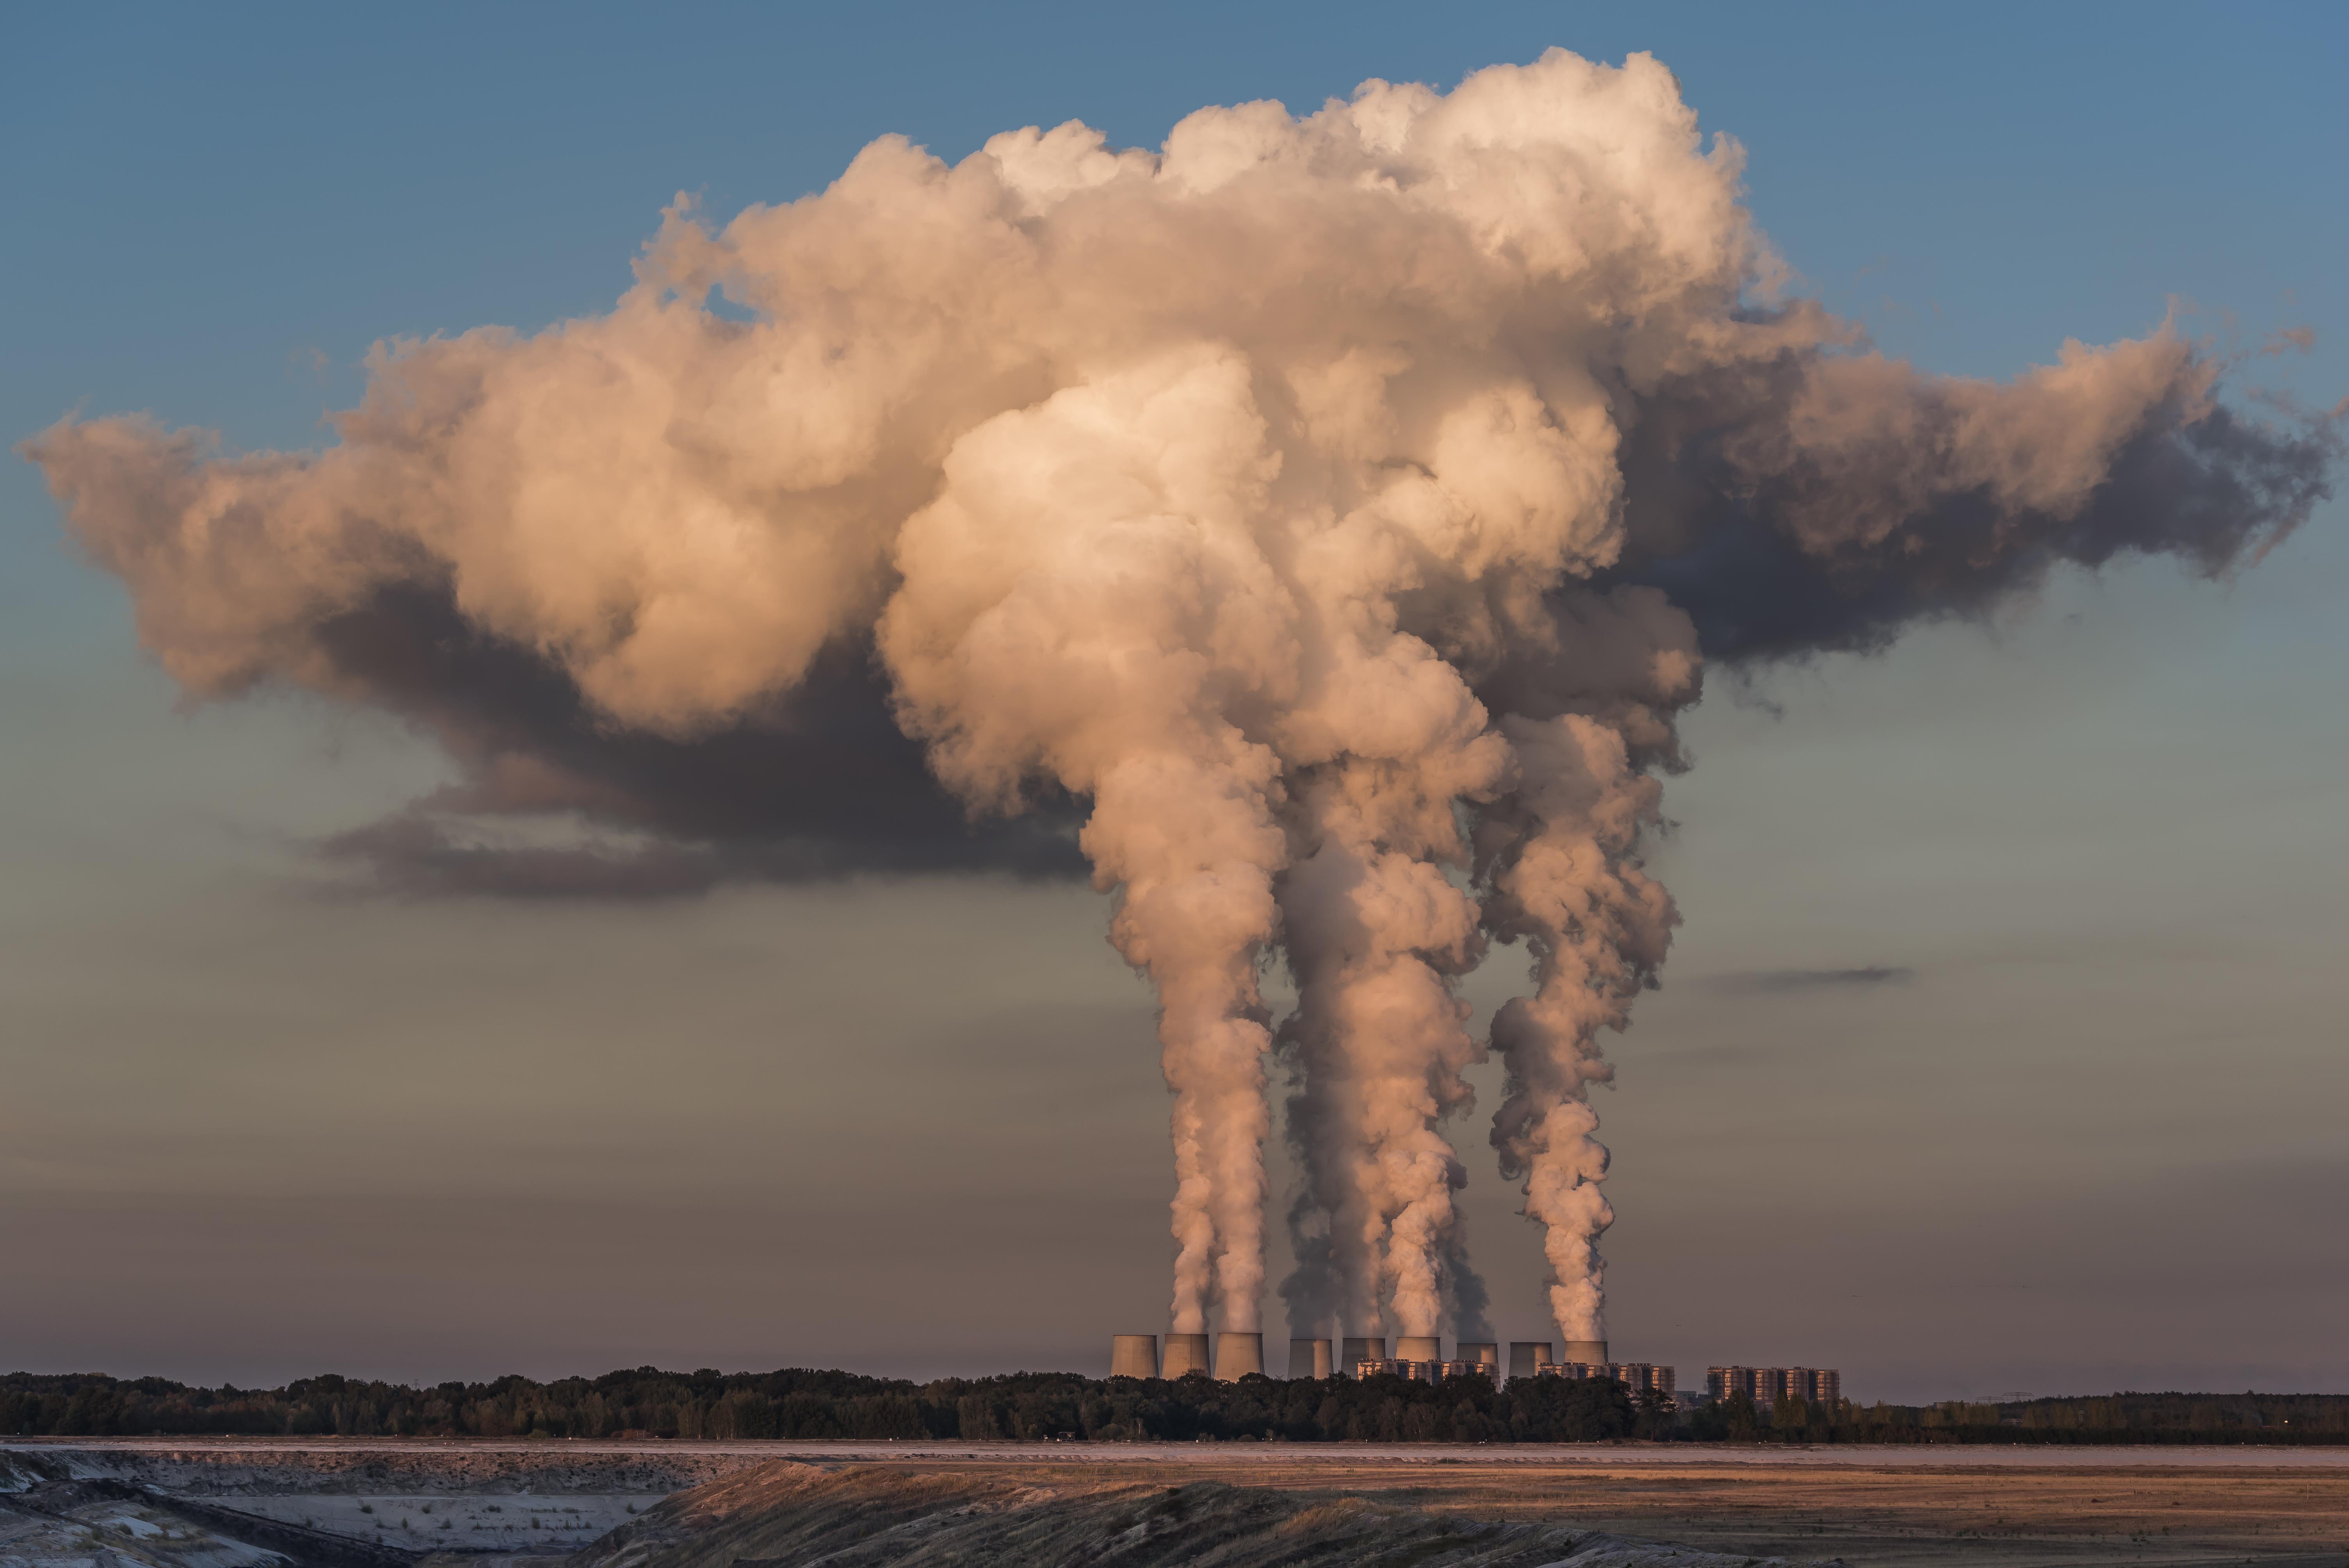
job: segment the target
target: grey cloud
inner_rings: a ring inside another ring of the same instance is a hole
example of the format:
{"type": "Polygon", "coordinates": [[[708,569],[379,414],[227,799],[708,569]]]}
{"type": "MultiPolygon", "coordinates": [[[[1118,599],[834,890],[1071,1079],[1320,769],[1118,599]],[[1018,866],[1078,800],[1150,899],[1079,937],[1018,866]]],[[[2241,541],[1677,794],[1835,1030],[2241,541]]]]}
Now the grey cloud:
{"type": "Polygon", "coordinates": [[[1917,970],[1904,965],[1868,965],[1857,967],[1827,969],[1787,968],[1729,973],[1696,981],[1697,986],[1715,994],[1754,996],[1826,990],[1862,990],[1909,985],[1917,977],[1917,970]]]}
{"type": "Polygon", "coordinates": [[[1804,657],[1824,651],[1880,651],[1912,624],[1983,614],[2039,585],[2061,563],[2099,567],[2128,554],[2169,554],[2202,576],[2217,577],[2265,554],[2327,500],[2344,449],[2337,416],[2257,424],[2226,407],[2200,406],[2194,363],[2180,370],[2174,394],[2154,404],[2075,511],[2022,505],[1977,475],[1986,457],[1961,449],[1967,408],[1951,404],[1950,385],[1917,380],[1900,394],[1917,408],[1900,440],[1871,429],[1854,436],[1798,427],[1785,414],[1812,381],[1856,360],[1787,356],[1766,369],[1739,366],[1682,380],[1640,404],[1633,413],[1625,465],[1630,542],[1623,562],[1599,583],[1658,587],[1693,620],[1705,658],[1725,664],[1804,657]],[[1874,532],[1844,520],[1875,514],[1874,532]]]}
{"type": "Polygon", "coordinates": [[[733,883],[826,882],[854,875],[915,874],[944,871],[999,872],[1035,879],[1081,873],[1072,839],[1056,839],[1034,823],[1015,824],[1015,830],[968,838],[960,847],[935,841],[889,841],[802,836],[738,842],[683,843],[657,839],[631,843],[594,837],[563,845],[518,845],[482,841],[465,832],[466,824],[411,810],[319,841],[315,848],[323,860],[364,867],[371,890],[408,896],[486,896],[528,900],[567,899],[656,900],[696,895],[733,883]]]}
{"type": "Polygon", "coordinates": [[[1018,820],[974,822],[927,771],[920,747],[897,730],[885,687],[862,647],[835,646],[818,661],[806,684],[754,718],[688,741],[621,729],[599,721],[564,671],[530,650],[485,634],[459,613],[446,582],[425,579],[380,589],[363,608],[332,617],[315,632],[337,687],[398,712],[436,737],[466,777],[391,819],[323,841],[328,859],[367,867],[383,890],[406,894],[463,893],[531,898],[684,896],[737,881],[809,882],[863,872],[999,872],[1027,878],[1081,878],[1087,871],[1074,839],[1074,803],[1048,796],[1018,820]],[[453,819],[567,814],[651,842],[594,841],[565,847],[508,847],[465,833],[453,819]]]}

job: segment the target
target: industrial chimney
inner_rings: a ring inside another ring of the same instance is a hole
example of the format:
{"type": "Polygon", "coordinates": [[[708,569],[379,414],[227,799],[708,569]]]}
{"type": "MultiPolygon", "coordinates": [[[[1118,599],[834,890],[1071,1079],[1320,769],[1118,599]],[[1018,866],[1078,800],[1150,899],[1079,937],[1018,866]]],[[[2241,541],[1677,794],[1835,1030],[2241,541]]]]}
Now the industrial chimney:
{"type": "Polygon", "coordinates": [[[1162,1377],[1171,1379],[1195,1373],[1203,1376],[1210,1374],[1208,1337],[1205,1333],[1171,1333],[1166,1336],[1162,1377]]]}
{"type": "Polygon", "coordinates": [[[1537,1342],[1511,1342],[1508,1372],[1510,1379],[1534,1377],[1541,1367],[1552,1364],[1550,1341],[1537,1342]]]}
{"type": "Polygon", "coordinates": [[[1333,1372],[1332,1342],[1325,1338],[1300,1338],[1291,1337],[1288,1376],[1292,1379],[1310,1377],[1318,1380],[1330,1377],[1333,1372]]]}
{"type": "Polygon", "coordinates": [[[1395,1358],[1399,1361],[1424,1363],[1436,1363],[1442,1361],[1440,1336],[1402,1336],[1396,1341],[1395,1358]]]}
{"type": "Polygon", "coordinates": [[[1236,1382],[1245,1376],[1263,1374],[1262,1333],[1225,1331],[1217,1335],[1216,1376],[1220,1380],[1236,1382]]]}
{"type": "Polygon", "coordinates": [[[1455,1357],[1460,1361],[1494,1367],[1497,1374],[1499,1362],[1498,1345],[1495,1342],[1458,1342],[1455,1357]]]}
{"type": "Polygon", "coordinates": [[[1352,1377],[1354,1367],[1362,1360],[1386,1360],[1386,1341],[1383,1336],[1347,1336],[1343,1337],[1340,1370],[1344,1375],[1352,1377]]]}
{"type": "Polygon", "coordinates": [[[1152,1334],[1113,1336],[1110,1377],[1126,1377],[1147,1379],[1158,1377],[1157,1336],[1152,1334]]]}
{"type": "Polygon", "coordinates": [[[1564,1343],[1559,1359],[1565,1362],[1601,1366],[1608,1365],[1608,1343],[1603,1340],[1590,1341],[1568,1341],[1564,1343]]]}

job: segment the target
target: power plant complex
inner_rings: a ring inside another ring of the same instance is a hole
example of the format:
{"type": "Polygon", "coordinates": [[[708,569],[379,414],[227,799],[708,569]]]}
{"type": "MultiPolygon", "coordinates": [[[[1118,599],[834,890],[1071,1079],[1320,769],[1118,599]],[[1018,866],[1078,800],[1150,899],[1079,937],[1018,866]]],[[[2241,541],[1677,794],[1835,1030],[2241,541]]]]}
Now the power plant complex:
{"type": "MultiPolygon", "coordinates": [[[[1507,1378],[1612,1379],[1635,1395],[1651,1394],[1682,1405],[1718,1402],[1743,1395],[1762,1409],[1785,1400],[1833,1403],[1841,1398],[1839,1371],[1807,1367],[1711,1367],[1702,1395],[1680,1393],[1675,1367],[1659,1364],[1610,1362],[1603,1341],[1516,1341],[1508,1343],[1507,1378]]],[[[1387,1376],[1437,1384],[1451,1377],[1477,1377],[1499,1386],[1503,1370],[1499,1342],[1459,1341],[1453,1357],[1444,1357],[1438,1336],[1405,1336],[1396,1338],[1391,1357],[1385,1336],[1291,1337],[1287,1373],[1289,1379],[1387,1376]]],[[[1157,1335],[1117,1335],[1112,1339],[1110,1377],[1144,1378],[1210,1376],[1226,1382],[1266,1374],[1261,1333],[1223,1332],[1213,1336],[1201,1333],[1169,1333],[1162,1359],[1157,1335]]]]}

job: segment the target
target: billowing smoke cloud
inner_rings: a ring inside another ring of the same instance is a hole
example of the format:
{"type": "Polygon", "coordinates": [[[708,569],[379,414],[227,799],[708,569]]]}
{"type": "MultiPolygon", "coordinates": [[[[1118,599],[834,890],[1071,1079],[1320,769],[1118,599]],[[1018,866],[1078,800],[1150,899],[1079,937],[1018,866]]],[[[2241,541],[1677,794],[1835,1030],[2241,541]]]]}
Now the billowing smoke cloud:
{"type": "Polygon", "coordinates": [[[1640,858],[1704,664],[1878,645],[1920,618],[1975,612],[2072,562],[2158,552],[2214,574],[2270,547],[2323,497],[2338,444],[2331,426],[2255,427],[2215,400],[2220,366],[2168,326],[1997,384],[1931,377],[1876,355],[1814,304],[1774,298],[1772,259],[1738,201],[1741,150],[1701,138],[1669,72],[1645,56],[1611,69],[1558,52],[1437,91],[1377,81],[1302,119],[1268,102],[1195,113],[1155,152],[1112,150],[1080,124],[1007,133],[953,167],[894,137],[873,143],[825,192],[710,228],[680,202],[613,312],[526,337],[492,329],[382,349],[331,450],[230,458],[140,418],[64,422],[29,444],[88,552],[130,586],[146,646],[198,697],[285,684],[399,713],[440,738],[463,782],[334,846],[408,890],[674,895],[731,879],[987,868],[1054,876],[1082,861],[1115,901],[1112,940],[1157,986],[1176,1157],[1174,1327],[1256,1328],[1264,1287],[1268,1063],[1284,1069],[1305,1186],[1291,1212],[1300,1268],[1283,1288],[1299,1329],[1482,1327],[1454,1194],[1468,1174],[1444,1129],[1472,1100],[1463,1069],[1497,1049],[1508,1072],[1491,1140],[1547,1239],[1553,1312],[1568,1338],[1601,1337],[1602,1148],[1588,1090],[1612,1075],[1599,1045],[1659,970],[1677,914],[1640,858]],[[1535,985],[1476,1039],[1454,986],[1496,941],[1530,953],[1535,985]],[[1257,981],[1278,955],[1301,999],[1275,1034],[1257,981]],[[572,822],[587,841],[515,844],[497,830],[517,819],[572,822]]]}

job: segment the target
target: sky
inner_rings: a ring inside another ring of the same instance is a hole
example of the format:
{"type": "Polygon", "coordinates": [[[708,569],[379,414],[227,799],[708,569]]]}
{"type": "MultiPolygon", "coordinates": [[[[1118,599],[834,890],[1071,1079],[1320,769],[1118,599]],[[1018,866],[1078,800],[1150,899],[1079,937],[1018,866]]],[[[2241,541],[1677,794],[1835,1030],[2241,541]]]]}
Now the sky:
{"type": "MultiPolygon", "coordinates": [[[[747,889],[654,905],[384,898],[357,892],[310,851],[450,776],[431,744],[381,716],[286,694],[191,709],[139,651],[121,586],[78,560],[33,466],[0,462],[0,1364],[254,1384],[323,1370],[417,1379],[661,1366],[836,1365],[895,1376],[1106,1366],[1108,1335],[1164,1327],[1169,1170],[1149,993],[1102,939],[1105,901],[1086,889],[940,877],[747,889]]],[[[1652,50],[1703,119],[1748,149],[1748,202],[1804,290],[1930,371],[2002,377],[2164,319],[2247,355],[2230,387],[2328,407],[2349,390],[2339,93],[2349,23],[2337,7],[772,7],[417,6],[382,13],[90,6],[20,19],[0,68],[0,434],[21,440],[67,414],[147,410],[245,449],[322,445],[376,341],[605,311],[678,191],[718,216],[822,188],[874,136],[899,131],[952,160],[1000,129],[1079,119],[1143,147],[1198,106],[1273,97],[1301,111],[1371,77],[1435,83],[1559,45],[1601,61],[1652,50]],[[2312,352],[2258,356],[2271,333],[2307,326],[2312,352]]],[[[2158,562],[2065,578],[1991,623],[1929,625],[1889,650],[1716,679],[1685,728],[1697,765],[1669,782],[1658,870],[1685,922],[1598,1099],[1618,1220],[1605,1244],[1615,1354],[1655,1362],[1834,1365],[1861,1399],[2168,1387],[2349,1390],[2344,1025],[2349,518],[2336,500],[2262,562],[2215,584],[2158,562]]],[[[1471,1238],[1503,1338],[1542,1336],[1539,1245],[1465,1119],[1471,1238]]],[[[1523,977],[1493,964],[1467,991],[1486,1010],[1523,977]]]]}

